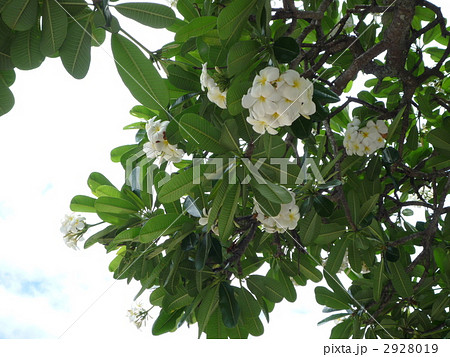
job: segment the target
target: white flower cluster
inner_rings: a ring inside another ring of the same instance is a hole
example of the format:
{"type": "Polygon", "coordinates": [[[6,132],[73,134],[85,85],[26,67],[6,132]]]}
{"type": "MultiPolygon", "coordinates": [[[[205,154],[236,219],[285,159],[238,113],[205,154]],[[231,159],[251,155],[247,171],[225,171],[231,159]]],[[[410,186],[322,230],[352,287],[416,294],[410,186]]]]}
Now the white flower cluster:
{"type": "Polygon", "coordinates": [[[298,221],[300,217],[299,208],[296,204],[295,199],[295,194],[291,192],[292,200],[289,204],[281,204],[281,209],[278,215],[274,217],[272,216],[267,216],[266,214],[254,199],[254,213],[256,213],[256,217],[262,224],[266,232],[271,233],[277,232],[282,233],[288,230],[292,230],[296,228],[298,221]]]}
{"type": "MultiPolygon", "coordinates": [[[[208,223],[210,211],[207,212],[205,208],[203,208],[203,218],[202,216],[199,220],[199,224],[203,226],[206,226],[208,223]]],[[[219,233],[217,219],[216,221],[212,227],[211,228],[212,232],[218,236],[219,236],[219,233]]]]}
{"type": "Polygon", "coordinates": [[[357,117],[353,121],[348,124],[343,143],[348,155],[353,155],[355,154],[361,156],[368,155],[385,146],[385,138],[389,130],[383,120],[372,121],[368,121],[365,127],[361,128],[359,127],[361,122],[357,117]]]}
{"type": "Polygon", "coordinates": [[[160,164],[164,160],[174,162],[180,162],[184,153],[182,149],[177,149],[176,145],[172,145],[167,141],[166,136],[166,128],[170,121],[164,121],[151,119],[146,123],[146,128],[147,134],[149,141],[143,145],[143,150],[146,154],[148,158],[160,158],[160,164]]]}
{"type": "Polygon", "coordinates": [[[132,307],[128,312],[129,321],[132,323],[139,329],[141,328],[144,323],[144,327],[145,326],[147,318],[148,318],[148,311],[150,310],[145,310],[142,305],[142,303],[137,303],[136,306],[132,307]]]}
{"type": "Polygon", "coordinates": [[[82,235],[85,231],[86,225],[85,220],[86,218],[74,213],[68,215],[66,214],[63,220],[61,220],[61,226],[60,230],[62,234],[64,234],[63,238],[65,243],[67,246],[76,250],[78,249],[77,245],[78,241],[82,241],[82,235]]]}
{"type": "Polygon", "coordinates": [[[255,76],[252,87],[249,89],[247,94],[243,96],[242,101],[243,107],[249,109],[250,114],[247,120],[253,127],[253,131],[263,134],[267,131],[268,133],[273,135],[277,134],[276,129],[283,126],[289,126],[301,115],[307,118],[316,112],[316,106],[313,100],[313,84],[307,79],[300,77],[299,73],[293,70],[288,70],[280,75],[279,68],[269,66],[262,70],[255,76]]]}
{"type": "Polygon", "coordinates": [[[201,89],[203,90],[207,89],[207,96],[210,101],[214,103],[221,108],[226,110],[226,101],[227,91],[222,92],[212,77],[208,74],[207,69],[207,63],[204,63],[202,67],[202,72],[200,77],[201,89]]]}

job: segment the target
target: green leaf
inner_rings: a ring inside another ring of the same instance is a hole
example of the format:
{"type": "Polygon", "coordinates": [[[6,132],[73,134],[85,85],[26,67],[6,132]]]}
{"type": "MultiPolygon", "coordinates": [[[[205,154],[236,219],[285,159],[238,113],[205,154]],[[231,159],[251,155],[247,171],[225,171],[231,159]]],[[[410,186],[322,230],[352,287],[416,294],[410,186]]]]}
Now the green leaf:
{"type": "Polygon", "coordinates": [[[201,88],[200,83],[200,78],[195,73],[184,70],[181,66],[175,65],[169,65],[167,68],[169,82],[178,88],[182,89],[186,91],[195,92],[200,92],[201,88]]]}
{"type": "Polygon", "coordinates": [[[175,36],[175,42],[185,42],[192,37],[196,37],[201,36],[207,33],[215,27],[217,22],[217,18],[213,16],[205,16],[199,17],[193,19],[187,24],[178,30],[175,36]]]}
{"type": "Polygon", "coordinates": [[[7,26],[14,30],[19,31],[26,31],[32,28],[36,24],[38,7],[38,0],[15,0],[9,2],[5,7],[1,15],[3,20],[7,26]]]}
{"type": "MultiPolygon", "coordinates": [[[[158,198],[161,203],[169,203],[179,199],[183,196],[189,194],[196,184],[194,175],[196,171],[193,167],[177,174],[173,174],[170,180],[163,185],[160,190],[158,194],[158,198]]],[[[200,177],[202,174],[202,168],[200,168],[200,177]]]]}
{"type": "Polygon", "coordinates": [[[303,219],[300,220],[299,229],[300,236],[302,237],[302,244],[308,245],[315,240],[318,236],[320,232],[321,226],[321,218],[314,210],[310,210],[303,219]]]}
{"type": "Polygon", "coordinates": [[[179,291],[178,293],[174,295],[166,294],[162,302],[162,305],[163,309],[169,312],[172,312],[179,309],[189,305],[190,304],[191,304],[194,298],[187,293],[189,292],[183,291],[179,291]]]}
{"type": "Polygon", "coordinates": [[[0,85],[3,85],[9,87],[13,85],[15,81],[16,77],[14,70],[4,70],[6,71],[0,70],[0,85]]]}
{"type": "Polygon", "coordinates": [[[318,214],[322,217],[330,217],[334,211],[334,203],[327,198],[321,195],[317,195],[319,196],[315,196],[313,200],[313,204],[314,208],[318,214]]]}
{"type": "Polygon", "coordinates": [[[372,196],[369,199],[363,203],[360,209],[359,218],[359,223],[361,223],[374,209],[378,201],[379,195],[380,194],[376,194],[372,196]]]}
{"type": "Polygon", "coordinates": [[[343,235],[346,231],[346,227],[340,225],[336,223],[330,223],[328,224],[321,224],[320,227],[320,232],[316,239],[315,238],[314,243],[319,244],[328,244],[343,236],[343,235]]]}
{"type": "Polygon", "coordinates": [[[70,205],[70,209],[75,212],[89,212],[94,213],[96,212],[95,205],[95,199],[91,197],[82,195],[77,195],[72,198],[70,205]]]}
{"type": "Polygon", "coordinates": [[[384,262],[382,261],[372,269],[373,271],[373,296],[374,300],[378,302],[380,300],[385,281],[386,279],[384,273],[384,262]]]}
{"type": "Polygon", "coordinates": [[[111,225],[107,227],[94,234],[91,236],[85,241],[84,248],[85,249],[89,248],[89,247],[98,242],[102,239],[106,237],[114,238],[116,230],[118,229],[113,225],[111,225]]]}
{"type": "Polygon", "coordinates": [[[198,12],[193,5],[190,0],[178,0],[176,4],[177,9],[184,18],[186,20],[190,21],[197,17],[199,17],[199,13],[198,12]]]}
{"type": "Polygon", "coordinates": [[[178,318],[180,317],[184,309],[180,309],[170,313],[167,312],[162,308],[158,317],[155,321],[152,328],[152,335],[157,336],[169,332],[175,329],[178,318]]]}
{"type": "Polygon", "coordinates": [[[99,186],[107,185],[110,186],[114,187],[114,186],[103,174],[96,172],[92,172],[94,173],[91,173],[88,179],[87,183],[93,194],[96,195],[96,191],[99,186]]]}
{"type": "Polygon", "coordinates": [[[209,122],[198,115],[193,113],[188,113],[183,115],[179,123],[182,136],[188,141],[194,145],[204,150],[218,154],[225,152],[227,150],[221,145],[220,140],[221,134],[220,130],[216,128],[209,122]]]}
{"type": "Polygon", "coordinates": [[[204,332],[207,325],[211,317],[216,310],[219,304],[219,285],[216,285],[209,288],[201,302],[196,314],[199,330],[198,335],[199,339],[202,333],[204,332]]]}
{"type": "Polygon", "coordinates": [[[10,51],[12,63],[18,68],[24,70],[29,70],[34,69],[40,66],[44,59],[44,57],[41,53],[39,48],[40,40],[40,31],[35,27],[27,31],[19,32],[16,35],[11,45],[10,51]]]}
{"type": "Polygon", "coordinates": [[[300,49],[298,44],[293,37],[281,37],[275,41],[273,45],[273,49],[276,59],[281,63],[288,63],[295,59],[300,53],[300,49]]]}
{"type": "Polygon", "coordinates": [[[61,60],[65,68],[70,75],[77,79],[81,79],[85,77],[89,70],[91,57],[91,37],[92,31],[90,18],[91,16],[79,20],[76,22],[71,22],[68,26],[67,35],[60,49],[60,54],[61,60]]]}
{"type": "Polygon", "coordinates": [[[175,213],[170,213],[152,217],[148,220],[142,228],[140,234],[140,241],[144,243],[149,243],[162,236],[171,234],[177,231],[182,229],[183,225],[188,222],[192,222],[192,219],[186,216],[179,215],[175,213]]]}
{"type": "Polygon", "coordinates": [[[281,284],[283,288],[281,292],[283,293],[283,295],[287,301],[291,302],[295,302],[297,298],[297,294],[294,286],[289,276],[288,276],[281,271],[277,271],[279,272],[276,275],[277,279],[281,284]]]}
{"type": "Polygon", "coordinates": [[[362,268],[362,264],[361,253],[359,249],[358,242],[357,234],[353,232],[353,239],[351,239],[348,245],[348,259],[351,267],[354,271],[359,273],[360,272],[362,268]]]}
{"type": "Polygon", "coordinates": [[[260,44],[256,41],[244,41],[236,42],[230,49],[228,53],[227,60],[227,72],[228,76],[234,76],[242,72],[247,69],[249,64],[254,62],[260,48],[260,44]]]}
{"type": "Polygon", "coordinates": [[[255,275],[250,275],[246,280],[248,287],[253,294],[260,299],[260,298],[264,297],[270,301],[276,303],[281,302],[284,296],[279,292],[283,290],[283,287],[280,282],[274,279],[267,276],[255,275]]]}
{"type": "Polygon", "coordinates": [[[42,35],[40,43],[40,51],[45,56],[50,56],[55,54],[62,45],[67,35],[68,21],[66,13],[62,7],[54,0],[44,0],[42,11],[42,35]]]}
{"type": "Polygon", "coordinates": [[[445,128],[441,127],[443,128],[438,128],[430,131],[427,136],[427,140],[436,148],[439,148],[450,152],[450,131],[445,128]]]}
{"type": "Polygon", "coordinates": [[[211,239],[210,235],[207,233],[202,235],[199,239],[195,258],[195,267],[197,271],[199,271],[203,270],[207,260],[211,246],[211,239]]]}
{"type": "Polygon", "coordinates": [[[227,240],[233,233],[235,228],[234,219],[235,213],[237,209],[240,196],[240,184],[231,184],[228,185],[223,204],[221,208],[218,220],[218,224],[220,239],[223,241],[227,240]]]}
{"type": "Polygon", "coordinates": [[[298,118],[292,123],[291,127],[292,133],[293,131],[294,136],[300,139],[306,139],[311,134],[312,126],[312,120],[305,118],[302,115],[298,118]]]}
{"type": "Polygon", "coordinates": [[[216,222],[220,209],[224,203],[225,195],[227,191],[228,185],[228,180],[222,179],[216,184],[214,189],[215,195],[211,208],[209,212],[207,228],[208,232],[211,228],[216,222]]]}
{"type": "Polygon", "coordinates": [[[325,268],[330,274],[336,274],[339,270],[342,264],[347,247],[348,243],[346,239],[340,238],[342,239],[337,240],[334,245],[330,250],[329,256],[328,256],[325,268]]]}
{"type": "Polygon", "coordinates": [[[137,2],[133,3],[125,3],[117,5],[114,7],[119,13],[144,25],[149,26],[155,28],[167,28],[175,22],[176,17],[174,12],[171,8],[164,5],[153,3],[140,3],[137,2]]]}
{"type": "Polygon", "coordinates": [[[234,119],[228,119],[223,123],[221,135],[220,142],[222,146],[226,147],[232,151],[239,153],[241,152],[239,145],[239,140],[238,127],[234,119]]]}
{"type": "Polygon", "coordinates": [[[217,26],[220,39],[226,40],[230,43],[236,42],[240,36],[241,31],[243,26],[247,23],[249,14],[254,7],[258,0],[235,0],[223,9],[220,13],[217,20],[217,26]]]}
{"type": "Polygon", "coordinates": [[[316,81],[314,84],[314,91],[313,98],[318,99],[321,104],[334,103],[338,102],[340,101],[340,97],[335,93],[326,87],[322,84],[316,81]]]}
{"type": "Polygon", "coordinates": [[[446,311],[445,311],[448,307],[450,302],[450,298],[448,292],[444,290],[445,291],[443,291],[437,295],[437,297],[432,306],[431,314],[431,318],[433,321],[436,320],[443,320],[446,315],[446,311]]]}
{"type": "Polygon", "coordinates": [[[228,282],[221,282],[219,289],[219,306],[222,316],[222,320],[225,326],[229,328],[232,328],[236,326],[239,320],[240,312],[240,307],[234,295],[234,290],[228,282]]]}
{"type": "Polygon", "coordinates": [[[227,108],[231,115],[237,115],[245,109],[242,107],[242,97],[246,94],[249,87],[250,87],[250,83],[246,82],[237,81],[233,81],[227,92],[227,108]]]}
{"type": "Polygon", "coordinates": [[[103,196],[98,198],[95,202],[95,208],[97,212],[105,213],[118,214],[128,214],[135,213],[139,210],[137,207],[128,201],[120,198],[103,196]]]}
{"type": "Polygon", "coordinates": [[[316,300],[320,305],[323,305],[338,310],[347,309],[351,307],[347,304],[341,301],[336,295],[336,294],[324,287],[319,286],[315,288],[315,292],[316,300]]]}
{"type": "Polygon", "coordinates": [[[112,150],[110,154],[111,160],[113,162],[120,162],[122,155],[131,150],[136,148],[138,146],[134,144],[132,145],[124,145],[116,148],[112,150]]]}
{"type": "Polygon", "coordinates": [[[395,162],[400,159],[400,155],[398,151],[395,148],[391,147],[387,147],[383,150],[382,155],[382,159],[383,163],[387,164],[391,164],[395,162]]]}
{"type": "Polygon", "coordinates": [[[410,298],[413,294],[413,289],[411,281],[405,270],[405,268],[399,260],[394,263],[390,262],[388,264],[390,271],[390,277],[393,285],[395,289],[399,295],[405,298],[410,298]]]}
{"type": "Polygon", "coordinates": [[[334,314],[322,320],[317,323],[317,326],[320,326],[327,322],[342,318],[349,315],[349,313],[337,313],[339,314],[334,314]]]}
{"type": "Polygon", "coordinates": [[[256,190],[268,200],[274,203],[281,204],[287,204],[292,202],[292,197],[290,193],[287,189],[282,186],[273,183],[269,181],[265,181],[265,183],[261,184],[256,181],[257,180],[252,180],[251,187],[256,190]]]}
{"type": "Polygon", "coordinates": [[[6,86],[2,84],[0,84],[0,116],[1,116],[9,112],[13,107],[15,102],[14,97],[10,89],[6,86]]]}
{"type": "Polygon", "coordinates": [[[254,191],[254,197],[256,201],[265,215],[274,217],[278,215],[280,212],[281,208],[281,204],[270,201],[262,194],[258,191],[254,191]]]}
{"type": "Polygon", "coordinates": [[[387,143],[390,143],[392,140],[395,132],[399,126],[400,123],[402,119],[402,116],[406,108],[406,106],[399,111],[393,120],[392,124],[389,126],[388,133],[386,140],[387,143]]]}
{"type": "Polygon", "coordinates": [[[240,289],[237,289],[237,293],[236,298],[241,308],[241,317],[245,320],[258,317],[261,311],[261,308],[259,304],[252,294],[245,288],[241,287],[240,289]]]}
{"type": "Polygon", "coordinates": [[[135,99],[148,108],[159,110],[160,112],[164,111],[169,102],[169,93],[165,82],[161,77],[151,62],[144,55],[137,46],[127,39],[122,36],[117,34],[113,34],[111,40],[112,49],[117,69],[123,81],[135,99]]]}

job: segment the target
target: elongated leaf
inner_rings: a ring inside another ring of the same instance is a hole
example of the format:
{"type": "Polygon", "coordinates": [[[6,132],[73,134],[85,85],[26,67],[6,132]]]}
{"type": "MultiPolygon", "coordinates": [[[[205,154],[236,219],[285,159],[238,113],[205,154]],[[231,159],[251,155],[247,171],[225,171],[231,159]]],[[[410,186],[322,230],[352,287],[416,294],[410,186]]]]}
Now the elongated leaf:
{"type": "Polygon", "coordinates": [[[126,214],[135,213],[138,211],[138,207],[137,207],[128,201],[120,198],[103,196],[98,198],[95,202],[95,208],[97,212],[117,214],[126,214]]]}
{"type": "Polygon", "coordinates": [[[199,238],[195,259],[195,267],[197,271],[201,271],[204,267],[209,254],[209,253],[211,246],[211,238],[209,234],[204,234],[199,238]]]}
{"type": "Polygon", "coordinates": [[[180,215],[173,213],[168,214],[160,215],[150,218],[142,228],[140,234],[140,241],[144,243],[150,242],[162,236],[171,234],[181,229],[185,223],[193,221],[189,217],[180,215]]]}
{"type": "Polygon", "coordinates": [[[268,216],[273,216],[273,217],[277,216],[280,212],[281,208],[281,204],[272,202],[272,201],[267,200],[265,196],[258,191],[254,191],[254,197],[256,201],[260,207],[263,213],[268,216]]]}
{"type": "Polygon", "coordinates": [[[200,92],[201,89],[199,76],[192,72],[185,71],[181,66],[175,65],[171,65],[167,67],[167,71],[169,72],[168,76],[169,82],[178,88],[188,91],[193,92],[200,92]]]}
{"type": "Polygon", "coordinates": [[[336,274],[339,270],[342,264],[347,247],[348,243],[346,239],[340,239],[336,241],[334,245],[330,250],[329,256],[328,256],[325,268],[330,274],[336,274]]]}
{"type": "Polygon", "coordinates": [[[315,240],[318,236],[320,232],[321,224],[321,220],[319,215],[313,210],[309,211],[304,218],[305,219],[300,220],[299,229],[303,244],[308,245],[315,240]]]}
{"type": "Polygon", "coordinates": [[[335,293],[332,292],[324,287],[319,286],[315,288],[316,301],[321,305],[322,305],[335,309],[339,310],[343,309],[347,309],[351,306],[343,302],[337,297],[335,293]]]}
{"type": "Polygon", "coordinates": [[[378,201],[379,195],[380,194],[376,194],[372,196],[369,199],[363,203],[360,209],[359,218],[359,222],[363,221],[374,209],[378,201]]]}
{"type": "Polygon", "coordinates": [[[13,108],[15,100],[13,95],[10,89],[6,86],[2,84],[0,84],[0,116],[1,116],[7,113],[13,108]]]}
{"type": "Polygon", "coordinates": [[[241,32],[243,26],[247,23],[249,14],[254,7],[258,0],[236,0],[231,3],[224,9],[220,13],[217,22],[218,31],[220,39],[226,40],[230,43],[235,42],[238,38],[241,32]]]}
{"type": "Polygon", "coordinates": [[[282,186],[273,183],[268,181],[262,184],[256,182],[252,180],[251,187],[256,190],[268,200],[275,203],[280,204],[287,204],[292,201],[292,197],[288,190],[282,186]]]}
{"type": "Polygon", "coordinates": [[[239,140],[238,127],[234,119],[227,119],[222,127],[222,131],[220,141],[222,146],[227,147],[228,149],[237,153],[240,153],[239,140]]]}
{"type": "Polygon", "coordinates": [[[327,198],[321,195],[319,195],[314,197],[313,201],[313,205],[316,211],[320,216],[325,217],[330,217],[332,214],[334,210],[334,205],[332,201],[331,201],[327,198]]]}
{"type": "Polygon", "coordinates": [[[156,336],[169,332],[175,328],[178,318],[182,315],[183,309],[177,310],[171,313],[169,313],[162,309],[158,317],[155,321],[152,327],[152,334],[156,336]]]}
{"type": "Polygon", "coordinates": [[[212,315],[216,310],[219,304],[219,285],[217,285],[212,287],[207,291],[198,308],[196,314],[199,329],[198,336],[199,337],[201,336],[202,332],[204,332],[207,325],[212,315]]]}
{"type": "Polygon", "coordinates": [[[283,288],[281,292],[287,301],[292,302],[296,301],[297,297],[297,294],[294,286],[289,276],[285,275],[282,271],[280,271],[276,274],[277,276],[278,280],[281,284],[283,288]]]}
{"type": "Polygon", "coordinates": [[[279,62],[284,63],[289,63],[297,57],[300,52],[299,46],[295,40],[291,37],[281,37],[275,41],[273,45],[273,49],[275,56],[279,62]]]}
{"type": "MultiPolygon", "coordinates": [[[[233,81],[230,87],[227,92],[227,108],[231,115],[237,115],[245,109],[242,107],[242,97],[247,93],[249,86],[250,88],[250,83],[246,82],[237,81],[233,81]]],[[[242,133],[239,134],[242,135],[242,133]]]]}
{"type": "Polygon", "coordinates": [[[243,287],[239,289],[238,288],[236,298],[241,308],[241,314],[243,319],[248,319],[258,317],[261,311],[261,307],[255,298],[246,288],[243,287]]]}
{"type": "Polygon", "coordinates": [[[186,42],[189,38],[201,36],[207,33],[215,27],[217,22],[217,18],[213,16],[205,16],[199,17],[193,19],[187,24],[178,30],[175,36],[175,42],[186,42]]]}
{"type": "Polygon", "coordinates": [[[38,0],[15,0],[9,2],[5,7],[1,15],[3,20],[7,26],[14,30],[19,31],[26,31],[32,28],[36,24],[37,16],[38,4],[38,0]]]}
{"type": "Polygon", "coordinates": [[[70,209],[75,212],[90,212],[94,213],[96,212],[95,205],[95,200],[94,198],[82,195],[78,195],[72,198],[70,205],[70,209]]]}
{"type": "Polygon", "coordinates": [[[412,284],[410,278],[406,272],[404,267],[399,260],[394,263],[388,262],[388,265],[391,272],[390,275],[392,283],[395,289],[399,295],[405,298],[410,298],[413,294],[413,289],[412,284]]]}
{"type": "Polygon", "coordinates": [[[171,8],[164,5],[153,3],[142,3],[134,2],[132,3],[123,3],[116,6],[115,5],[115,9],[124,16],[132,19],[144,25],[149,26],[155,28],[167,28],[175,22],[176,17],[174,12],[171,8]]]}
{"type": "Polygon", "coordinates": [[[225,242],[232,234],[235,228],[234,223],[234,218],[240,196],[240,184],[229,184],[225,195],[223,204],[220,211],[218,222],[219,231],[220,239],[225,242]]]}
{"type": "MultiPolygon", "coordinates": [[[[158,194],[158,198],[161,203],[169,203],[174,201],[185,195],[189,194],[192,189],[196,185],[195,180],[196,179],[195,174],[196,173],[195,168],[191,168],[178,174],[174,174],[169,181],[162,186],[158,194]]],[[[200,180],[203,176],[202,175],[204,170],[200,169],[200,180]]]]}
{"type": "Polygon", "coordinates": [[[177,9],[184,18],[186,20],[190,21],[195,18],[199,17],[199,13],[193,5],[190,0],[178,0],[176,4],[177,8],[177,9]]]}
{"type": "Polygon", "coordinates": [[[76,22],[71,22],[68,27],[66,39],[64,41],[60,49],[60,56],[63,64],[68,73],[77,79],[81,79],[85,77],[89,70],[91,57],[91,37],[92,31],[90,18],[84,18],[76,22]]]}
{"type": "Polygon", "coordinates": [[[96,191],[99,186],[106,185],[112,186],[114,187],[112,183],[102,174],[97,172],[94,172],[90,174],[90,175],[87,182],[88,185],[94,195],[96,194],[96,191]]]}
{"type": "Polygon", "coordinates": [[[351,267],[354,271],[359,273],[361,271],[362,265],[361,253],[359,249],[358,248],[358,241],[356,237],[356,233],[353,240],[352,238],[348,245],[348,259],[351,267]]]}
{"type": "Polygon", "coordinates": [[[117,69],[123,81],[135,99],[145,106],[162,112],[168,104],[169,100],[169,93],[165,82],[161,77],[153,65],[133,43],[122,36],[114,33],[111,40],[112,49],[117,69]]]}
{"type": "Polygon", "coordinates": [[[56,53],[62,45],[67,35],[68,23],[67,15],[63,8],[54,0],[44,0],[42,12],[42,35],[40,45],[40,50],[43,55],[50,56],[56,53]]]}
{"type": "Polygon", "coordinates": [[[166,294],[162,302],[162,306],[166,311],[171,312],[172,312],[181,308],[187,306],[192,302],[194,298],[189,295],[186,291],[179,291],[178,293],[174,295],[166,294]]]}
{"type": "Polygon", "coordinates": [[[317,323],[317,326],[320,326],[327,322],[335,320],[349,315],[348,313],[337,313],[339,314],[334,314],[322,320],[317,323]]]}
{"type": "Polygon", "coordinates": [[[180,121],[180,131],[183,137],[193,145],[207,151],[219,154],[224,152],[227,150],[220,143],[221,132],[209,122],[198,115],[193,113],[188,113],[183,115],[180,121]]]}
{"type": "Polygon", "coordinates": [[[232,328],[236,326],[239,320],[240,311],[240,307],[234,295],[234,290],[228,282],[221,282],[219,289],[219,306],[222,316],[222,320],[225,326],[229,328],[232,328]]]}
{"type": "Polygon", "coordinates": [[[384,273],[384,263],[382,260],[373,270],[374,277],[373,280],[373,296],[374,300],[378,302],[380,299],[383,287],[386,279],[384,273]]]}
{"type": "Polygon", "coordinates": [[[317,283],[318,282],[322,280],[323,276],[321,272],[316,268],[314,264],[315,264],[311,259],[303,257],[301,257],[300,262],[300,275],[305,278],[317,283]]]}
{"type": "Polygon", "coordinates": [[[403,114],[406,108],[406,106],[400,110],[394,119],[391,125],[389,126],[387,138],[386,137],[386,142],[389,143],[392,141],[394,133],[399,126],[400,123],[402,119],[403,114]]]}
{"type": "Polygon", "coordinates": [[[18,68],[24,70],[29,70],[34,69],[40,66],[44,59],[44,57],[41,53],[39,49],[40,37],[40,31],[36,28],[38,27],[34,27],[28,31],[18,32],[13,41],[11,45],[11,59],[14,65],[18,68]]]}
{"type": "Polygon", "coordinates": [[[247,278],[247,285],[252,293],[259,297],[264,297],[271,301],[275,303],[281,302],[284,297],[280,292],[283,291],[283,287],[280,282],[272,278],[267,276],[256,275],[252,275],[247,278]]]}
{"type": "Polygon", "coordinates": [[[429,132],[427,136],[427,139],[434,147],[442,149],[447,151],[450,152],[450,131],[445,129],[446,128],[438,128],[429,132]]]}
{"type": "Polygon", "coordinates": [[[227,62],[227,72],[229,76],[233,76],[238,74],[247,69],[249,64],[255,61],[256,56],[261,45],[256,41],[242,41],[234,44],[230,49],[228,53],[227,62]]]}
{"type": "Polygon", "coordinates": [[[315,238],[314,243],[319,244],[327,244],[331,243],[340,237],[346,232],[346,228],[345,227],[335,223],[331,223],[329,224],[322,224],[320,227],[320,232],[316,239],[315,238]]]}

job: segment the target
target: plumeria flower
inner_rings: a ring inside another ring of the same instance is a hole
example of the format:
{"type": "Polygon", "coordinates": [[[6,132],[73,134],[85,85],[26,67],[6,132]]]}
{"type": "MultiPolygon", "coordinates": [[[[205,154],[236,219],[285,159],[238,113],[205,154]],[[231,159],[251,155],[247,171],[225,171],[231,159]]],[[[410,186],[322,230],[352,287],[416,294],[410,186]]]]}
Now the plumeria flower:
{"type": "Polygon", "coordinates": [[[256,213],[256,217],[263,226],[265,231],[269,233],[276,233],[274,232],[282,233],[288,230],[295,229],[297,225],[300,218],[299,208],[296,204],[295,199],[295,194],[291,191],[292,200],[290,203],[281,205],[280,213],[274,217],[268,216],[259,205],[255,199],[254,202],[254,213],[256,213]]]}
{"type": "Polygon", "coordinates": [[[78,241],[82,241],[82,236],[87,229],[86,221],[85,223],[86,218],[74,213],[66,214],[64,218],[61,222],[61,226],[60,231],[64,235],[63,240],[67,246],[74,249],[78,249],[77,245],[78,241]]]}
{"type": "Polygon", "coordinates": [[[348,155],[360,155],[358,156],[370,155],[379,149],[385,147],[385,142],[384,138],[388,131],[388,129],[384,122],[379,120],[376,122],[372,121],[368,121],[365,127],[360,128],[360,120],[356,118],[347,125],[347,129],[345,134],[343,143],[348,155]]]}
{"type": "Polygon", "coordinates": [[[272,135],[276,135],[278,133],[275,129],[276,125],[277,124],[276,119],[271,118],[270,116],[258,117],[258,119],[255,119],[251,114],[250,116],[246,118],[246,121],[253,126],[253,130],[258,133],[263,134],[267,131],[268,133],[272,135]]]}
{"type": "Polygon", "coordinates": [[[214,103],[222,109],[226,109],[227,108],[226,103],[226,99],[227,91],[221,92],[219,88],[220,87],[215,86],[210,88],[207,93],[207,96],[210,101],[214,103]]]}
{"type": "Polygon", "coordinates": [[[144,143],[143,148],[144,152],[148,158],[159,158],[159,162],[162,163],[164,160],[170,162],[180,162],[184,154],[183,150],[177,148],[176,145],[173,145],[168,142],[165,135],[167,127],[170,121],[165,121],[150,119],[146,125],[146,129],[147,135],[149,142],[144,143]]]}
{"type": "Polygon", "coordinates": [[[134,305],[128,312],[129,321],[132,323],[139,329],[144,325],[145,326],[148,315],[149,310],[144,309],[142,305],[142,303],[137,303],[135,307],[134,305]]]}
{"type": "Polygon", "coordinates": [[[219,87],[215,82],[213,78],[208,74],[207,69],[207,63],[202,64],[202,72],[200,76],[200,82],[202,91],[203,90],[207,89],[207,96],[210,101],[214,103],[222,109],[227,109],[226,103],[226,99],[227,91],[221,91],[219,87]]]}
{"type": "Polygon", "coordinates": [[[284,126],[290,126],[301,115],[307,118],[316,112],[316,108],[315,104],[312,100],[313,92],[313,86],[311,82],[306,79],[301,77],[299,73],[293,70],[288,70],[284,73],[280,75],[278,68],[269,66],[260,71],[254,78],[252,86],[242,98],[242,107],[249,109],[250,115],[247,121],[252,124],[255,131],[261,134],[268,132],[273,135],[277,133],[276,128],[284,126]],[[269,115],[270,121],[266,122],[269,115]]]}

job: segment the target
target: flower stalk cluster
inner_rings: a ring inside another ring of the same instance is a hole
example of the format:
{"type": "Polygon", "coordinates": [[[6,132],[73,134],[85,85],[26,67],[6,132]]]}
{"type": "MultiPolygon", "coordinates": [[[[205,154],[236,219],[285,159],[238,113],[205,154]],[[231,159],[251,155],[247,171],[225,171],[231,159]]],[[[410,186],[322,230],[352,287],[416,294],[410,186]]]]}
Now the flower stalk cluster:
{"type": "Polygon", "coordinates": [[[204,63],[202,67],[202,72],[200,77],[201,89],[203,90],[207,89],[207,96],[210,101],[214,103],[222,109],[227,109],[226,101],[227,91],[221,91],[218,85],[211,76],[207,73],[207,63],[204,63]]]}
{"type": "Polygon", "coordinates": [[[300,76],[299,72],[292,70],[288,70],[280,75],[279,68],[269,66],[262,70],[255,76],[252,86],[242,98],[242,107],[249,109],[249,115],[246,120],[252,125],[255,132],[262,134],[266,132],[273,135],[277,134],[277,128],[285,126],[289,126],[301,115],[309,119],[310,116],[316,112],[316,106],[313,100],[313,84],[308,80],[300,76]]]}
{"type": "Polygon", "coordinates": [[[269,216],[260,206],[256,200],[254,200],[254,209],[253,213],[255,214],[258,221],[262,223],[265,231],[269,233],[276,233],[274,232],[282,233],[287,230],[291,230],[296,229],[299,219],[300,219],[299,208],[296,204],[295,199],[295,194],[291,192],[292,200],[289,204],[281,204],[281,210],[277,216],[269,216]]]}
{"type": "Polygon", "coordinates": [[[74,213],[64,215],[66,216],[61,221],[61,226],[60,230],[63,235],[63,239],[65,244],[70,248],[77,250],[78,248],[77,243],[83,240],[82,235],[87,231],[88,227],[85,222],[86,218],[74,213]]]}
{"type": "Polygon", "coordinates": [[[146,130],[149,141],[143,145],[143,150],[146,154],[148,158],[160,158],[160,164],[164,161],[175,162],[180,162],[184,154],[184,150],[178,149],[176,145],[169,144],[166,138],[166,129],[169,121],[156,120],[153,118],[148,121],[146,125],[146,130]]]}
{"type": "Polygon", "coordinates": [[[379,149],[385,147],[385,138],[388,132],[388,129],[384,121],[380,120],[375,121],[369,120],[365,126],[360,128],[361,122],[358,118],[353,118],[355,119],[348,124],[343,143],[348,155],[353,155],[355,154],[359,156],[370,155],[379,149]]]}

